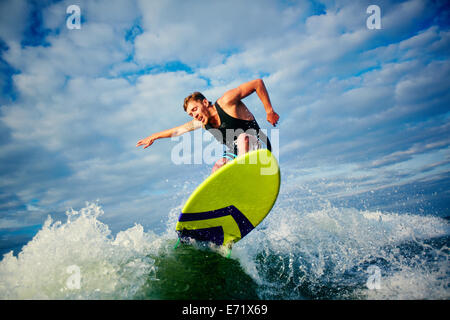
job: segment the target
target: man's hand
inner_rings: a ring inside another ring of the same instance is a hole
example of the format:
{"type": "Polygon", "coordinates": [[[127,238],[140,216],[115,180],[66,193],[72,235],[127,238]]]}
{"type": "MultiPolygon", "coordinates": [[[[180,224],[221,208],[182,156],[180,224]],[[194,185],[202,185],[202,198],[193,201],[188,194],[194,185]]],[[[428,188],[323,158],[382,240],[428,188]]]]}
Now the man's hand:
{"type": "Polygon", "coordinates": [[[279,115],[275,112],[272,110],[272,111],[267,113],[267,121],[273,125],[275,127],[278,122],[279,118],[279,115]]]}
{"type": "Polygon", "coordinates": [[[143,146],[144,146],[144,149],[148,147],[153,144],[153,142],[158,138],[154,135],[152,135],[144,139],[138,141],[136,147],[143,146]]]}

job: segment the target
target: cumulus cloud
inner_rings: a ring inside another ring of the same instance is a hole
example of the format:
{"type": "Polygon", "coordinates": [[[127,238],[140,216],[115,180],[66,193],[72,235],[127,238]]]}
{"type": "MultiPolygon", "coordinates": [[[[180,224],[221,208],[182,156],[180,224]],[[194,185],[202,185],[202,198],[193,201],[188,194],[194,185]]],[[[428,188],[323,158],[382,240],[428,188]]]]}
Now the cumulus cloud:
{"type": "MultiPolygon", "coordinates": [[[[382,30],[369,30],[366,26],[368,2],[336,1],[319,3],[263,1],[257,3],[240,1],[81,1],[82,27],[79,31],[65,28],[66,8],[72,1],[49,2],[37,7],[34,2],[4,1],[0,3],[1,77],[0,82],[7,97],[2,97],[0,109],[0,148],[2,205],[10,220],[16,210],[26,211],[26,204],[37,198],[42,209],[37,215],[79,206],[98,198],[111,208],[111,215],[122,219],[127,214],[144,219],[149,199],[161,204],[152,208],[161,216],[171,201],[179,205],[183,199],[170,200],[183,180],[192,179],[191,189],[209,173],[209,166],[176,166],[169,158],[176,141],[158,141],[149,149],[141,150],[134,147],[138,139],[191,120],[182,110],[182,99],[193,91],[202,90],[211,101],[243,82],[259,77],[264,79],[275,109],[280,115],[280,163],[293,167],[315,168],[322,166],[352,165],[364,170],[381,170],[372,174],[370,182],[384,184],[391,178],[392,166],[406,163],[411,165],[408,177],[413,177],[415,172],[436,174],[449,168],[445,152],[448,148],[449,63],[450,33],[442,22],[448,13],[439,1],[431,5],[419,0],[382,3],[382,30]],[[41,33],[30,35],[30,23],[41,33]],[[39,13],[40,19],[33,18],[32,12],[39,13]]],[[[245,100],[263,128],[269,128],[261,102],[255,95],[245,100]]]]}
{"type": "MultiPolygon", "coordinates": [[[[136,59],[143,63],[160,63],[165,61],[176,60],[195,65],[203,66],[211,60],[218,59],[225,53],[239,49],[244,46],[249,46],[249,42],[277,36],[286,28],[286,21],[295,21],[297,15],[301,15],[302,4],[298,6],[296,11],[284,9],[274,1],[266,0],[259,1],[257,5],[251,2],[244,2],[236,0],[228,1],[194,1],[190,0],[181,2],[173,0],[161,2],[144,0],[139,2],[145,31],[136,38],[136,59]]],[[[303,5],[306,11],[307,6],[303,5]]]]}

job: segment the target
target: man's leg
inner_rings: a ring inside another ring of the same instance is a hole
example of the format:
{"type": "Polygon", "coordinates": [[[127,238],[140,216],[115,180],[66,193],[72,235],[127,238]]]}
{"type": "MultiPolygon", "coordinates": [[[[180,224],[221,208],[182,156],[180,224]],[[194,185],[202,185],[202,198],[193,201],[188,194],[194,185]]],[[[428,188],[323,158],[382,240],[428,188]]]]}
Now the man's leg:
{"type": "Polygon", "coordinates": [[[221,159],[217,160],[212,169],[212,172],[210,173],[213,173],[228,162],[230,160],[226,158],[219,158],[221,159]]]}
{"type": "MultiPolygon", "coordinates": [[[[238,136],[238,137],[236,141],[237,149],[237,156],[244,154],[250,151],[259,149],[261,146],[258,141],[258,140],[255,136],[244,133],[243,133],[238,136]]],[[[213,173],[232,159],[230,159],[224,157],[218,160],[217,160],[215,164],[212,169],[212,173],[213,173]]]]}
{"type": "Polygon", "coordinates": [[[238,137],[236,141],[238,152],[238,156],[242,155],[250,151],[259,149],[259,145],[258,140],[255,136],[244,133],[243,133],[238,136],[238,137]]]}

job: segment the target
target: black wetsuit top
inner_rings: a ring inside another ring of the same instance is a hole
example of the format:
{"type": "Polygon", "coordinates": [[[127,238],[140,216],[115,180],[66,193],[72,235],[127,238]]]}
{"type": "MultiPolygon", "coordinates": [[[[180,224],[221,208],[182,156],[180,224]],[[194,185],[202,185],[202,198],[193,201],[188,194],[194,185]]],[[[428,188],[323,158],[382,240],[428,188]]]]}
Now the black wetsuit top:
{"type": "Polygon", "coordinates": [[[271,151],[271,145],[269,140],[267,136],[261,131],[259,126],[255,119],[253,120],[244,120],[232,117],[225,112],[219,105],[216,100],[215,106],[219,116],[221,125],[217,128],[212,127],[209,123],[205,125],[205,129],[209,131],[219,142],[227,146],[228,150],[236,155],[237,155],[237,147],[235,142],[240,134],[244,132],[256,136],[261,141],[266,144],[268,150],[271,151]],[[234,130],[233,134],[226,134],[228,128],[234,130]]]}

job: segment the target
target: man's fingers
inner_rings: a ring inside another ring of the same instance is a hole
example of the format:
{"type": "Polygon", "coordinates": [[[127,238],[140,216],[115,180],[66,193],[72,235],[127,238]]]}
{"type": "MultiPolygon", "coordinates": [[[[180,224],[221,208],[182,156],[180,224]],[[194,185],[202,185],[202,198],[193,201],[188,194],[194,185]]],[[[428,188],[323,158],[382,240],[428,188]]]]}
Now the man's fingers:
{"type": "Polygon", "coordinates": [[[148,141],[150,142],[145,143],[144,149],[145,149],[151,145],[153,145],[151,144],[155,141],[153,140],[148,141]]]}
{"type": "Polygon", "coordinates": [[[145,140],[141,140],[139,141],[138,142],[136,146],[137,147],[144,145],[146,145],[147,148],[151,143],[149,144],[146,143],[145,140]]]}

